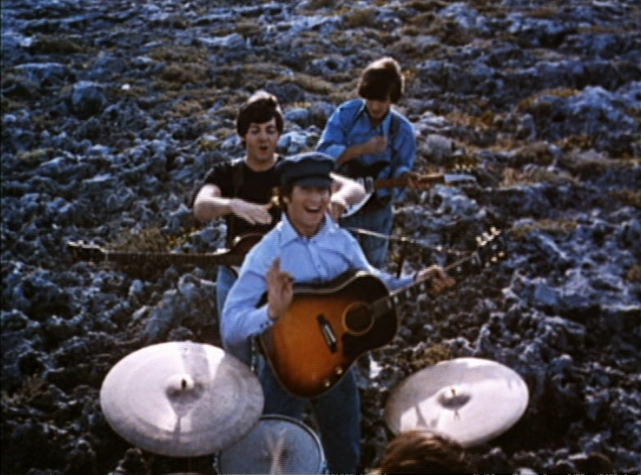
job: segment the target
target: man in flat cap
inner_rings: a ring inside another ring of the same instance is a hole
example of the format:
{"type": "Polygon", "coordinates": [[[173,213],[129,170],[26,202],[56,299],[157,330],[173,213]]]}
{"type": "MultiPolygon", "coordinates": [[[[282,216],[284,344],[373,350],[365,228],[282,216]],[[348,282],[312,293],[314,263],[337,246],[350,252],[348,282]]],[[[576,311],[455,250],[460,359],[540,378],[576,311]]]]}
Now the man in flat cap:
{"type": "MultiPolygon", "coordinates": [[[[280,221],[248,254],[240,270],[238,279],[230,291],[222,314],[221,331],[224,348],[232,354],[245,361],[255,357],[257,373],[262,385],[265,398],[264,413],[300,418],[307,403],[312,403],[330,473],[358,473],[360,453],[360,402],[353,369],[346,368],[339,381],[329,390],[311,399],[295,396],[283,386],[272,365],[268,364],[263,353],[255,350],[254,340],[286,314],[294,298],[294,284],[318,284],[329,282],[348,271],[362,270],[378,278],[390,290],[396,290],[418,281],[429,280],[433,294],[454,283],[440,267],[433,266],[410,276],[395,277],[371,266],[354,237],[335,223],[328,213],[331,196],[331,175],[335,164],[333,158],[318,152],[310,152],[286,158],[278,166],[280,177],[279,195],[284,211],[280,221]]],[[[316,331],[320,327],[316,315],[311,315],[316,331]]],[[[300,354],[297,359],[304,361],[310,355],[300,354]]],[[[361,295],[361,299],[367,303],[369,295],[361,295]]]]}

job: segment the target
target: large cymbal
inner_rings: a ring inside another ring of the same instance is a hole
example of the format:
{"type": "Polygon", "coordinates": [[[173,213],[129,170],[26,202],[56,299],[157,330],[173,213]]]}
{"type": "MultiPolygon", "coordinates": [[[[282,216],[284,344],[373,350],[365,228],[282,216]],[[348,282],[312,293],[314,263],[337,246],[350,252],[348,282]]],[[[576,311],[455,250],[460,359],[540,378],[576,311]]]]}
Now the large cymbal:
{"type": "Polygon", "coordinates": [[[261,386],[257,378],[246,365],[217,347],[190,342],[170,342],[148,346],[128,355],[117,363],[106,376],[100,392],[100,401],[104,415],[113,429],[127,441],[145,450],[162,455],[180,457],[193,457],[215,453],[240,440],[258,421],[262,412],[264,399],[261,386]]]}
{"type": "Polygon", "coordinates": [[[385,420],[390,429],[395,433],[409,430],[422,429],[443,433],[458,441],[462,446],[467,447],[478,445],[501,434],[518,421],[526,409],[529,397],[528,388],[520,376],[510,368],[489,360],[469,357],[444,361],[421,370],[410,376],[393,389],[387,402],[385,410],[385,420]]]}

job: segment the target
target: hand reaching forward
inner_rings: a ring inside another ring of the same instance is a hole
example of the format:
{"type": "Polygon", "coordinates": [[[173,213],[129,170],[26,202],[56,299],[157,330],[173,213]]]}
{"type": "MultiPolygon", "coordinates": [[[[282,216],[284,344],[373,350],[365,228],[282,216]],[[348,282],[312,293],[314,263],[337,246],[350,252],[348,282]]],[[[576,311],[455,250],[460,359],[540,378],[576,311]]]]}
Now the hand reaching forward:
{"type": "Polygon", "coordinates": [[[293,278],[290,273],[281,271],[280,266],[280,259],[276,258],[267,273],[266,278],[268,290],[268,312],[269,316],[272,320],[276,320],[285,313],[291,303],[293,296],[293,278]]]}
{"type": "Polygon", "coordinates": [[[436,295],[455,284],[456,282],[453,278],[447,275],[442,267],[434,265],[422,270],[418,272],[415,281],[418,282],[425,280],[428,282],[430,288],[429,293],[432,295],[436,295]]]}
{"type": "Polygon", "coordinates": [[[252,224],[268,224],[272,222],[272,217],[268,210],[269,205],[260,205],[252,203],[239,199],[233,199],[228,203],[233,213],[240,218],[252,224]]]}

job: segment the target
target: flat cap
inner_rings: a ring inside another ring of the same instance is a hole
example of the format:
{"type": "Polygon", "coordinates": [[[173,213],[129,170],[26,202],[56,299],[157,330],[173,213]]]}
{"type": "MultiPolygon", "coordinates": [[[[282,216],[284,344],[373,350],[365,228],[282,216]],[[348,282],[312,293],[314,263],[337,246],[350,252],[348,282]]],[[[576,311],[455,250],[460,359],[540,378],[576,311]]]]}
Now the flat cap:
{"type": "Polygon", "coordinates": [[[329,156],[319,152],[307,152],[287,157],[277,164],[277,169],[280,174],[280,181],[281,185],[292,185],[296,184],[306,186],[330,187],[332,182],[330,174],[335,169],[335,161],[329,156]]]}

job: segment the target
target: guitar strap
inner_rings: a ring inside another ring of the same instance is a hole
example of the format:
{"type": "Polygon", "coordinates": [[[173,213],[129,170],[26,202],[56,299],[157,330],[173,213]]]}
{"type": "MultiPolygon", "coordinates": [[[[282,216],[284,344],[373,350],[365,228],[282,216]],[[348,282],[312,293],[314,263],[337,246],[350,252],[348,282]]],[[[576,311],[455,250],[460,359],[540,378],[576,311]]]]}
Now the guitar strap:
{"type": "MultiPolygon", "coordinates": [[[[232,197],[237,198],[244,181],[244,160],[241,158],[232,161],[232,197]]],[[[229,227],[227,231],[227,246],[230,248],[236,235],[237,217],[232,215],[229,220],[229,227]]]]}

